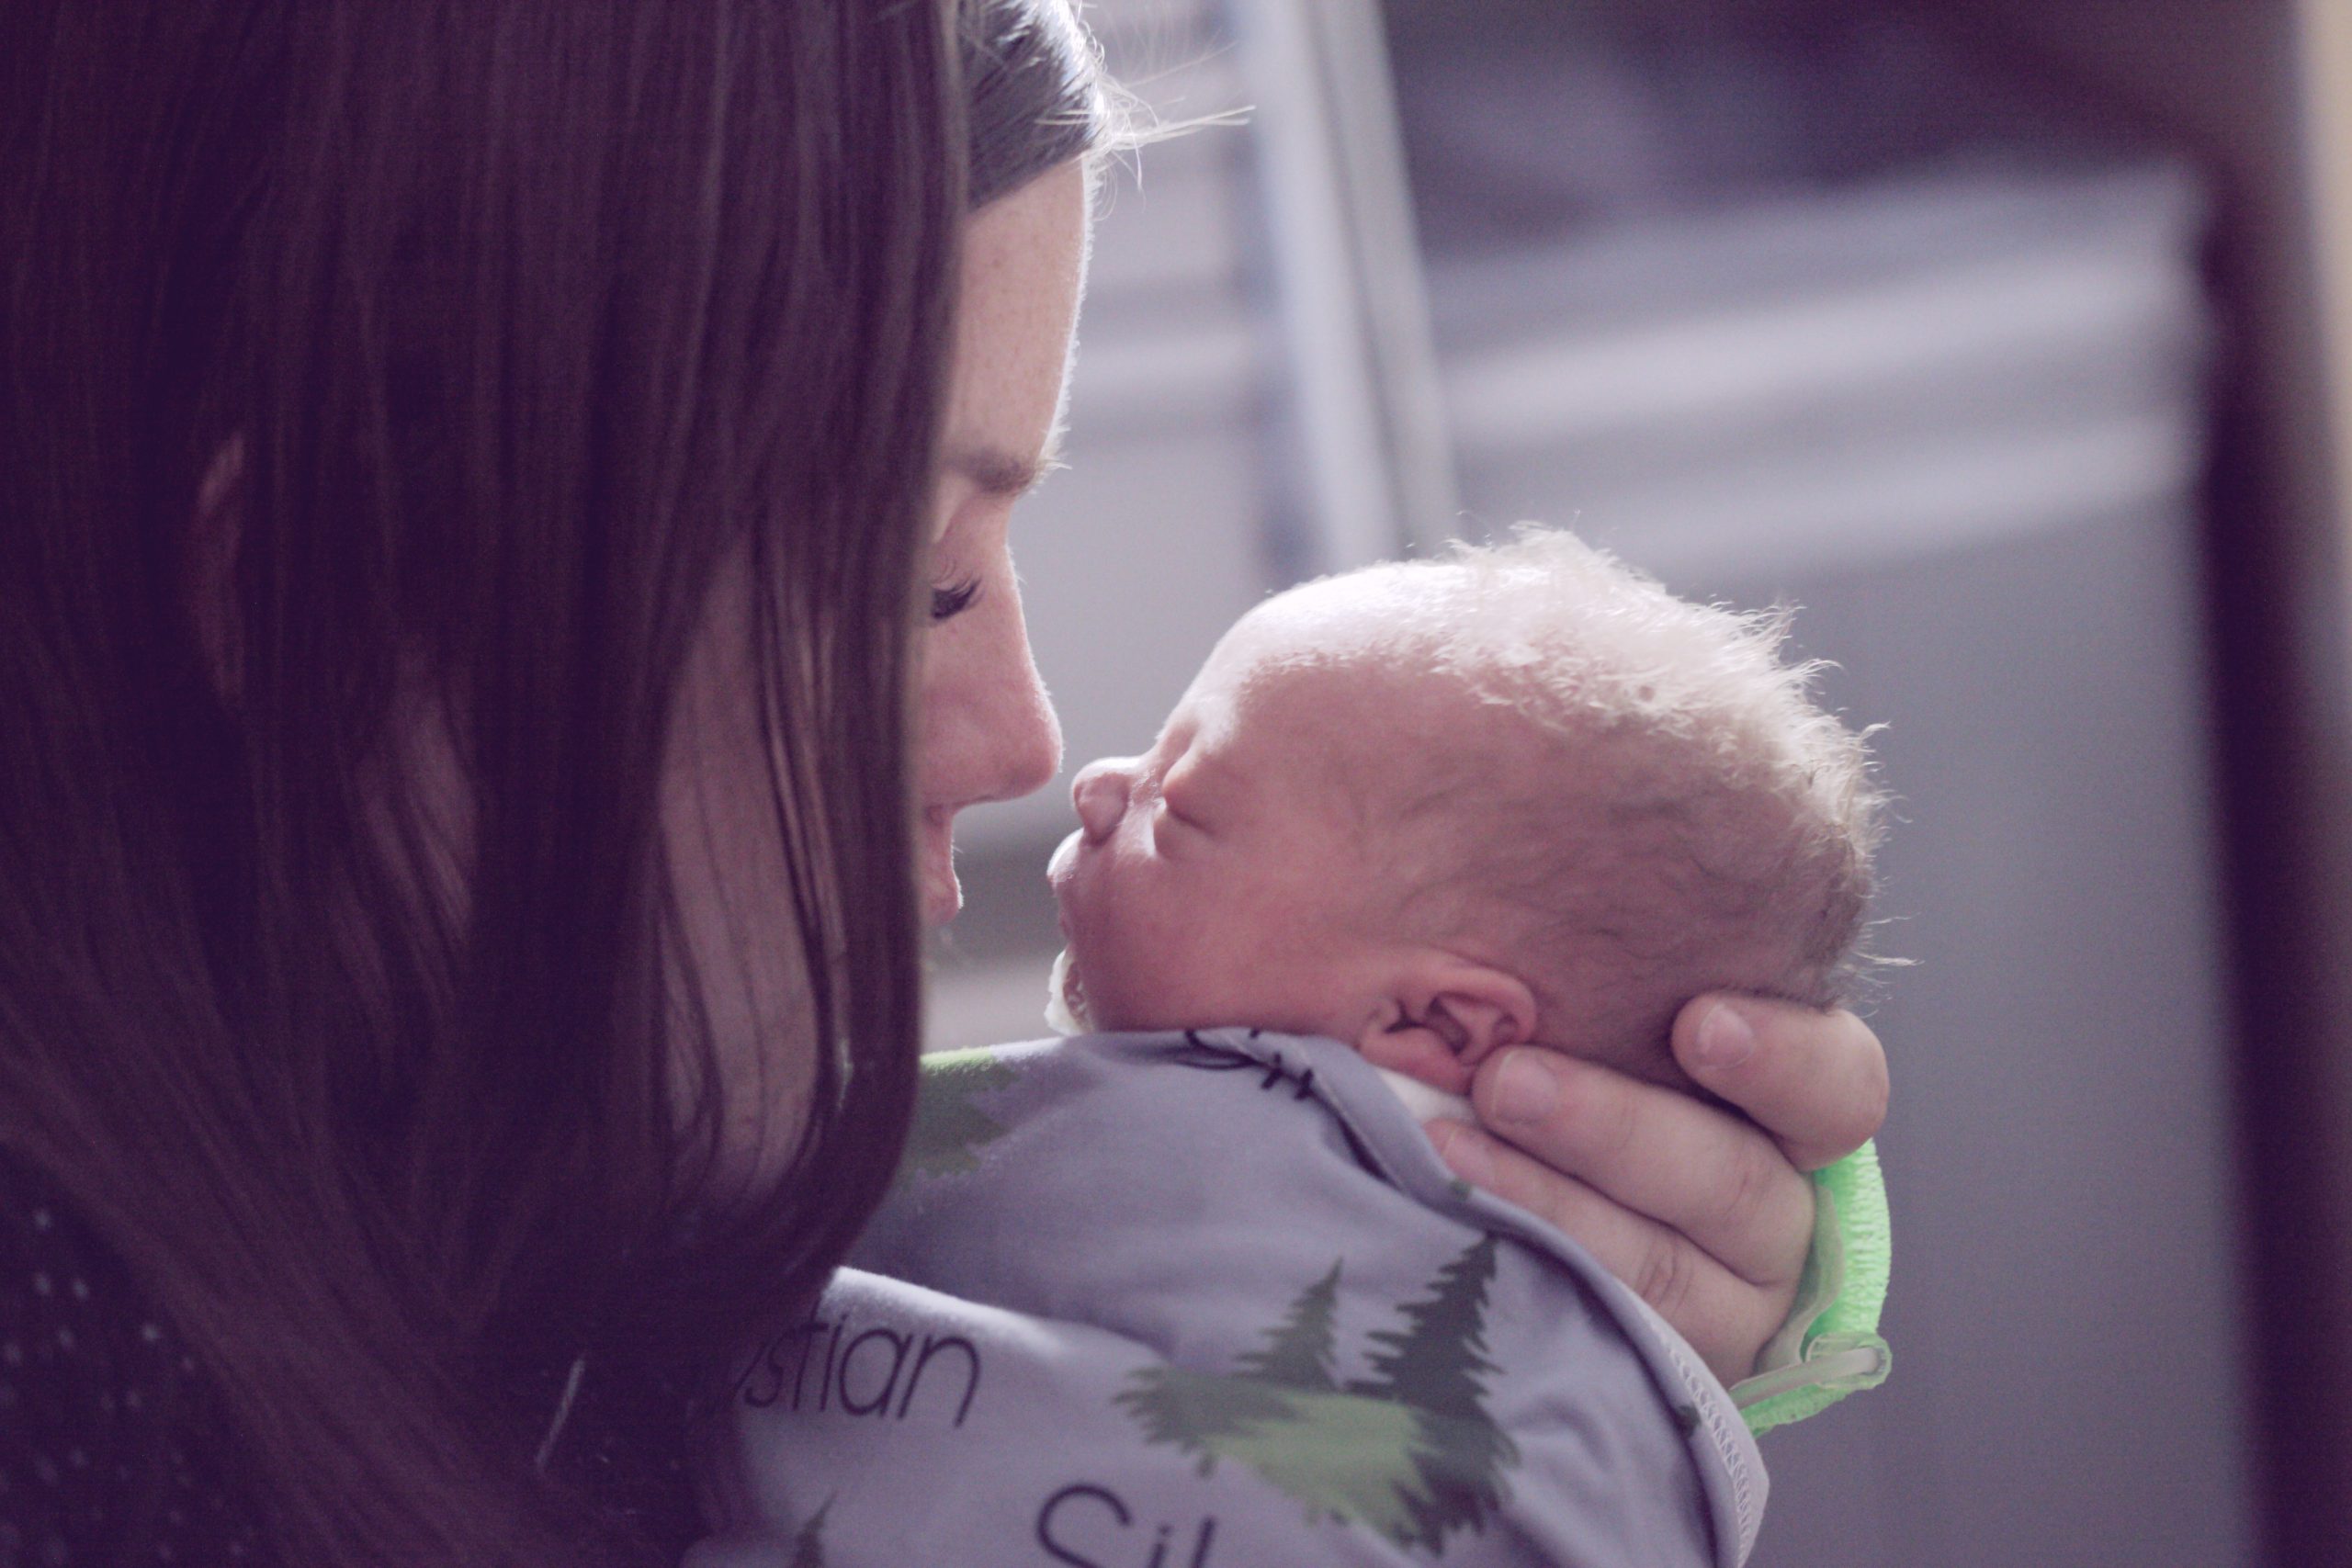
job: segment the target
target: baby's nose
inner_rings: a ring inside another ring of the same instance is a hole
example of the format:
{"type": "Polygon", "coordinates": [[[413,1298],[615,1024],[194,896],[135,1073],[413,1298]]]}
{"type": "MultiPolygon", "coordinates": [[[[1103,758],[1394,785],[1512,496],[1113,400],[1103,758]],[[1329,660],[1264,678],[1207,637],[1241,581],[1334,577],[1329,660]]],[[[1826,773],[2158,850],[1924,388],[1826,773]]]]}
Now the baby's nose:
{"type": "Polygon", "coordinates": [[[1087,839],[1091,841],[1103,840],[1114,831],[1125,810],[1129,794],[1129,773],[1124,759],[1103,759],[1089,764],[1075,776],[1072,788],[1073,804],[1087,839]]]}

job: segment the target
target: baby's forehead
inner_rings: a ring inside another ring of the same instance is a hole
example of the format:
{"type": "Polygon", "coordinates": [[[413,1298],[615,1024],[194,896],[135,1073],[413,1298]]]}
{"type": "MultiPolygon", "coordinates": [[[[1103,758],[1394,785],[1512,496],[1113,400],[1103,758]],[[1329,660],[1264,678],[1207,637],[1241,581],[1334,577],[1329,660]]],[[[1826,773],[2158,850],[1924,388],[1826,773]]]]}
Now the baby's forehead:
{"type": "Polygon", "coordinates": [[[1463,670],[1437,668],[1429,647],[1406,637],[1384,636],[1377,623],[1268,616],[1233,651],[1231,722],[1249,749],[1279,758],[1293,771],[1319,770],[1348,784],[1347,794],[1374,820],[1407,815],[1431,821],[1456,810],[1472,815],[1523,796],[1561,794],[1560,756],[1568,740],[1520,705],[1498,698],[1463,670]]]}
{"type": "Polygon", "coordinates": [[[1238,725],[1317,736],[1329,744],[1362,739],[1382,742],[1417,733],[1433,739],[1432,728],[1449,734],[1472,719],[1478,704],[1461,682],[1439,676],[1427,652],[1381,634],[1378,626],[1326,617],[1270,615],[1238,628],[1223,655],[1225,681],[1238,725]]]}
{"type": "Polygon", "coordinates": [[[1412,601],[1391,587],[1362,575],[1322,580],[1296,586],[1261,602],[1242,617],[1228,635],[1268,651],[1341,650],[1374,646],[1414,617],[1412,601]]]}
{"type": "Polygon", "coordinates": [[[1416,634],[1409,605],[1349,578],[1308,583],[1263,602],[1237,623],[1220,645],[1216,658],[1226,665],[1227,679],[1242,691],[1275,698],[1305,694],[1340,700],[1385,688],[1404,689],[1430,670],[1430,651],[1428,639],[1416,634]]]}

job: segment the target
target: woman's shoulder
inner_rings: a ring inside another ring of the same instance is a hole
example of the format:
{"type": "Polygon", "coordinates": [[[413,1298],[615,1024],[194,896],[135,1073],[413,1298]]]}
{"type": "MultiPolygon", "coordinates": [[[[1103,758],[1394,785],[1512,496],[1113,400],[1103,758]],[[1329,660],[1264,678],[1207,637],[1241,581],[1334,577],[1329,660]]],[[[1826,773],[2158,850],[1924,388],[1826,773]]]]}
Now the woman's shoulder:
{"type": "Polygon", "coordinates": [[[0,1562],[68,1563],[159,1561],[235,1562],[266,1561],[249,1488],[228,1459],[234,1448],[220,1441],[209,1385],[166,1316],[156,1309],[119,1252],[59,1181],[34,1162],[0,1145],[0,1562]]]}

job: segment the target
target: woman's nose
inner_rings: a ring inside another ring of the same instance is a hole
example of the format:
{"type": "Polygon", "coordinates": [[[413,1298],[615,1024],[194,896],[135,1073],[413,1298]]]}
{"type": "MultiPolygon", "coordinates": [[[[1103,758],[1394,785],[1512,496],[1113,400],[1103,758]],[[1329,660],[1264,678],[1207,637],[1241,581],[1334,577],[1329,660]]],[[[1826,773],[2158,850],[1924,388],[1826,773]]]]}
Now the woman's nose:
{"type": "Polygon", "coordinates": [[[1115,829],[1126,808],[1130,790],[1131,772],[1128,759],[1102,759],[1089,764],[1075,776],[1072,788],[1073,804],[1089,841],[1105,840],[1115,829]]]}
{"type": "Polygon", "coordinates": [[[1007,683],[1002,705],[992,716],[995,738],[992,775],[988,782],[986,799],[1008,800],[1028,795],[1047,784],[1062,766],[1062,737],[1055,709],[1023,645],[1015,661],[1016,676],[1007,683]]]}
{"type": "Polygon", "coordinates": [[[969,806],[1026,795],[1046,785],[1061,768],[1061,737],[1055,711],[1032,660],[1016,609],[994,624],[976,623],[953,648],[935,643],[925,649],[920,744],[925,808],[957,812],[969,806]]]}

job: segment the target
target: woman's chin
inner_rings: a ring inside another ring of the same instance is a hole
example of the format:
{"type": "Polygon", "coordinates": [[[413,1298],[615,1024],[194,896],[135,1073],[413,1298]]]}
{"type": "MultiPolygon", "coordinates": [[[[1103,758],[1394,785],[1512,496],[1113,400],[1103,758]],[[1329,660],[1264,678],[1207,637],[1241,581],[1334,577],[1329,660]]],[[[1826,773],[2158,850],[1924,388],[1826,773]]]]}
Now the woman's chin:
{"type": "Polygon", "coordinates": [[[951,874],[944,883],[926,877],[922,885],[921,895],[922,918],[926,928],[938,929],[953,921],[960,911],[962,897],[959,885],[951,874]]]}

